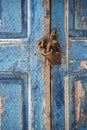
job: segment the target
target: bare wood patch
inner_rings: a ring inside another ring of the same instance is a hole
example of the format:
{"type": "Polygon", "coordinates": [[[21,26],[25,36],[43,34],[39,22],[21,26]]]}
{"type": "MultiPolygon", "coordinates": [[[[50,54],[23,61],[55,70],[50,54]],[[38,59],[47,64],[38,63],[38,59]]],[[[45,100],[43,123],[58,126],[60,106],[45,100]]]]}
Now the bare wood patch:
{"type": "Polygon", "coordinates": [[[83,68],[87,69],[87,61],[81,61],[80,66],[82,68],[83,68]]]}
{"type": "MultiPolygon", "coordinates": [[[[44,69],[44,77],[45,81],[46,95],[46,130],[51,130],[51,86],[50,81],[51,77],[50,70],[51,69],[49,65],[48,64],[47,60],[45,60],[44,69]]],[[[48,40],[50,33],[50,0],[44,0],[44,8],[46,12],[46,16],[44,18],[44,38],[45,36],[48,40]]]]}
{"type": "Polygon", "coordinates": [[[65,79],[65,84],[64,88],[65,94],[65,130],[69,130],[69,86],[68,88],[69,80],[69,76],[66,76],[65,79]]]}
{"type": "MultiPolygon", "coordinates": [[[[79,80],[80,81],[76,81],[75,84],[75,108],[76,122],[76,129],[78,127],[80,118],[80,112],[81,112],[80,108],[82,100],[83,97],[85,93],[82,87],[81,81],[79,80]]],[[[84,114],[82,115],[83,119],[85,119],[85,115],[84,114]]]]}

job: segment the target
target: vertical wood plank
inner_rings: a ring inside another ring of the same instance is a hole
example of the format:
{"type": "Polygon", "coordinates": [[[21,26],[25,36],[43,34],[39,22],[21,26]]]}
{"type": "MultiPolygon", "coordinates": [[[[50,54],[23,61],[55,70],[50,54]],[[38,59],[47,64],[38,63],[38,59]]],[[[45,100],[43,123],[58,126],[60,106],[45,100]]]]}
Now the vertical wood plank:
{"type": "MultiPolygon", "coordinates": [[[[44,71],[45,84],[46,94],[46,130],[51,130],[51,90],[50,86],[51,88],[50,84],[51,86],[50,81],[50,77],[51,79],[50,75],[50,71],[51,69],[49,65],[48,66],[48,62],[45,58],[44,71]]],[[[50,12],[51,14],[50,9],[50,3],[51,5],[50,0],[46,1],[48,0],[44,0],[44,8],[46,12],[46,14],[44,20],[44,36],[47,38],[49,38],[50,32],[50,12]]]]}
{"type": "Polygon", "coordinates": [[[29,65],[30,77],[31,93],[31,106],[32,104],[31,111],[31,128],[32,126],[31,130],[45,130],[46,128],[45,110],[45,105],[46,107],[45,100],[46,100],[45,98],[44,75],[44,59],[42,55],[39,55],[37,48],[37,44],[36,43],[38,39],[44,36],[44,13],[43,0],[31,0],[30,3],[30,13],[31,17],[29,18],[31,18],[30,27],[30,33],[29,50],[29,65]]]}
{"type": "Polygon", "coordinates": [[[63,111],[65,111],[64,107],[65,109],[64,98],[64,77],[66,74],[65,70],[66,68],[66,58],[65,60],[66,54],[66,45],[65,28],[65,19],[64,21],[65,15],[64,17],[65,9],[64,11],[65,7],[65,1],[63,0],[62,1],[58,0],[51,0],[51,30],[52,30],[56,29],[59,33],[59,35],[58,39],[61,47],[62,63],[61,65],[56,65],[52,66],[51,77],[52,83],[51,87],[52,86],[51,92],[52,94],[52,130],[64,130],[65,128],[65,112],[63,111]]]}

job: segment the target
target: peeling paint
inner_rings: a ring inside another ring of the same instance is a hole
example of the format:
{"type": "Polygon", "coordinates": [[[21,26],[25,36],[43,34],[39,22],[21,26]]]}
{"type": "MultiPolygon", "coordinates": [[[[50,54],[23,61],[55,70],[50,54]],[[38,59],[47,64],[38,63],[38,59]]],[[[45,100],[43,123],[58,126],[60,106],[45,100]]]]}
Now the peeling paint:
{"type": "MultiPolygon", "coordinates": [[[[85,93],[82,87],[81,81],[76,81],[75,84],[75,106],[76,120],[76,126],[74,127],[78,128],[80,117],[81,108],[81,104],[83,97],[85,93]]],[[[81,112],[81,117],[85,118],[84,117],[84,116],[81,112]]]]}
{"type": "Polygon", "coordinates": [[[82,68],[83,68],[87,69],[87,61],[81,61],[80,66],[82,68]]]}
{"type": "Polygon", "coordinates": [[[3,103],[4,102],[6,101],[6,98],[2,97],[4,98],[0,97],[0,113],[3,113],[4,112],[3,103]]]}

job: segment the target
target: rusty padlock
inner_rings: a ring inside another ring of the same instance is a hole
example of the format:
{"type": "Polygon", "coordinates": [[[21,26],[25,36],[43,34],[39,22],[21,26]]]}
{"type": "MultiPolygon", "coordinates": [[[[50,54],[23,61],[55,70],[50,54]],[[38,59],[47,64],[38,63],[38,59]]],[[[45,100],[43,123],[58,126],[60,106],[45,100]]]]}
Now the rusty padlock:
{"type": "Polygon", "coordinates": [[[59,34],[57,31],[52,31],[50,35],[50,39],[48,43],[46,39],[41,39],[39,40],[37,45],[39,53],[43,55],[47,58],[50,65],[57,65],[61,64],[61,51],[59,41],[58,43],[57,38],[59,34]]]}

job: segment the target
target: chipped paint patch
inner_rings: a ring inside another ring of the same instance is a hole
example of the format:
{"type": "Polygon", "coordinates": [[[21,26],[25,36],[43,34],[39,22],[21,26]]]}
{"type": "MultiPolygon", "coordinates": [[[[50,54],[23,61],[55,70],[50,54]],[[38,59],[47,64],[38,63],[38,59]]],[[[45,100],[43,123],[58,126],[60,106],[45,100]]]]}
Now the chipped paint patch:
{"type": "MultiPolygon", "coordinates": [[[[81,81],[79,80],[80,81],[76,81],[75,84],[75,106],[76,120],[76,128],[78,128],[80,117],[81,105],[82,99],[85,93],[82,87],[81,81]]],[[[82,112],[81,116],[84,118],[86,117],[84,116],[82,112]]]]}
{"type": "Polygon", "coordinates": [[[0,97],[0,114],[4,112],[3,103],[4,102],[6,101],[6,98],[2,97],[0,97]]]}
{"type": "Polygon", "coordinates": [[[83,68],[87,69],[87,61],[81,61],[80,63],[80,67],[83,68]]]}

